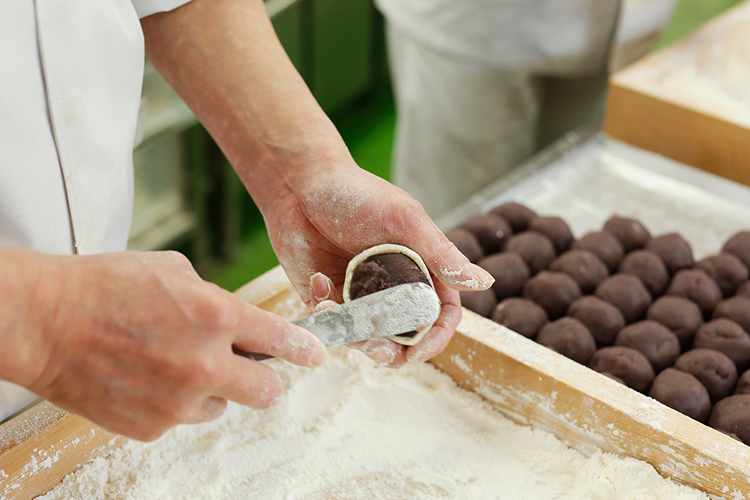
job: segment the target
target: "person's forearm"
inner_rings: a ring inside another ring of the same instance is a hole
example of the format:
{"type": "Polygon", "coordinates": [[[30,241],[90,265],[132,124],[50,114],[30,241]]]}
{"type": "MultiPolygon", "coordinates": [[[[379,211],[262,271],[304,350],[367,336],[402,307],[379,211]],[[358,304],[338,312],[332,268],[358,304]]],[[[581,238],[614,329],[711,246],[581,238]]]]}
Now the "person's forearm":
{"type": "Polygon", "coordinates": [[[142,21],[146,38],[147,56],[189,105],[220,146],[261,208],[270,197],[286,196],[303,177],[312,176],[317,168],[326,168],[349,158],[348,151],[333,125],[318,105],[302,79],[289,60],[275,33],[261,0],[195,0],[173,11],[150,16],[142,21]]]}

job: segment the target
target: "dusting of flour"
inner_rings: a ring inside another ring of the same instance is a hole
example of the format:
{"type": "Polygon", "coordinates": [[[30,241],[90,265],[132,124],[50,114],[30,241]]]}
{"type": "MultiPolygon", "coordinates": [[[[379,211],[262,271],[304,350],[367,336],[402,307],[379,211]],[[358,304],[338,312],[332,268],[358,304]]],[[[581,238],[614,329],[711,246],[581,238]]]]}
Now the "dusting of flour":
{"type": "Polygon", "coordinates": [[[255,411],[231,403],[222,419],[203,425],[178,427],[154,443],[129,442],[106,458],[99,458],[69,476],[43,499],[397,499],[663,499],[680,500],[708,498],[703,494],[660,477],[650,464],[599,452],[587,456],[569,448],[548,432],[514,424],[473,393],[458,388],[451,378],[429,365],[421,364],[393,370],[376,365],[357,352],[341,348],[329,350],[329,360],[322,368],[304,369],[277,361],[273,362],[287,389],[282,404],[268,411],[255,411]]]}

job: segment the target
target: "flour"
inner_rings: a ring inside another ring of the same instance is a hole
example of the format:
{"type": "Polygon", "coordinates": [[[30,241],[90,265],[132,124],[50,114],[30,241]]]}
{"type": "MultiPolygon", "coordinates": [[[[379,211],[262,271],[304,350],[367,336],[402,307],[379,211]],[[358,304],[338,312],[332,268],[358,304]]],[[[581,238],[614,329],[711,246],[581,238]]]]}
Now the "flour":
{"type": "Polygon", "coordinates": [[[99,458],[68,477],[43,499],[350,499],[432,499],[437,498],[488,499],[706,499],[704,494],[662,478],[648,463],[597,452],[588,457],[569,448],[550,433],[514,424],[473,393],[458,388],[451,378],[429,365],[419,364],[395,370],[380,367],[357,352],[340,348],[331,350],[328,362],[322,368],[304,369],[277,361],[273,363],[287,388],[282,404],[268,411],[254,411],[231,403],[223,417],[213,423],[178,427],[155,443],[129,442],[107,458],[99,458]]]}

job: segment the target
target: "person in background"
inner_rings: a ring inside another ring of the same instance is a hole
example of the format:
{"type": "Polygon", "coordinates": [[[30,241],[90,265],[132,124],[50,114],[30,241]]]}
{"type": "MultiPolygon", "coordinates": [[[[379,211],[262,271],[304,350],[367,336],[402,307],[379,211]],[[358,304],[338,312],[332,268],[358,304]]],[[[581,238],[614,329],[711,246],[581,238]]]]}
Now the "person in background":
{"type": "Polygon", "coordinates": [[[233,348],[269,354],[303,366],[319,365],[325,361],[325,348],[312,334],[201,279],[184,256],[174,252],[125,252],[132,209],[133,187],[132,151],[135,138],[145,54],[180,94],[225,153],[262,212],[275,251],[291,281],[308,305],[339,299],[348,259],[371,245],[390,242],[408,246],[420,254],[436,278],[436,290],[443,303],[440,319],[420,344],[407,348],[383,339],[366,342],[359,348],[377,362],[394,367],[427,359],[444,349],[461,317],[457,290],[488,288],[492,280],[487,273],[468,262],[434,225],[420,205],[403,191],[357,167],[337,131],[315,101],[277,39],[261,0],[9,0],[0,3],[0,211],[0,381],[0,420],[38,395],[111,431],[141,440],[153,440],[175,424],[204,422],[221,415],[229,399],[258,409],[278,402],[282,386],[272,367],[233,354],[233,348]]]}
{"type": "Polygon", "coordinates": [[[387,21],[387,41],[397,112],[397,125],[392,165],[393,181],[421,202],[431,217],[438,218],[519,163],[566,132],[601,117],[608,73],[648,53],[671,15],[677,0],[374,0],[387,21]]]}

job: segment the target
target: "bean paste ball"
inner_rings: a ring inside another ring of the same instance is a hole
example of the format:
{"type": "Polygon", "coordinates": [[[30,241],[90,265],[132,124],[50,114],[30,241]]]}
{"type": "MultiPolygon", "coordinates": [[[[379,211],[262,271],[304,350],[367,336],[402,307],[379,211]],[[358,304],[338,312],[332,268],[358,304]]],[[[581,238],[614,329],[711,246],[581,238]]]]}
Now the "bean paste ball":
{"type": "Polygon", "coordinates": [[[669,274],[666,267],[660,257],[655,253],[648,250],[635,250],[626,255],[620,265],[619,271],[622,273],[631,274],[639,278],[654,299],[664,292],[669,281],[669,274]]]}
{"type": "Polygon", "coordinates": [[[718,430],[738,436],[742,442],[746,444],[750,443],[750,395],[744,394],[727,397],[720,401],[714,406],[709,419],[709,425],[718,430]]]}
{"type": "Polygon", "coordinates": [[[682,269],[691,267],[694,263],[692,250],[689,244],[678,233],[671,233],[652,238],[647,241],[645,249],[655,252],[661,258],[670,274],[673,275],[677,272],[682,269]]]}
{"type": "Polygon", "coordinates": [[[750,231],[743,231],[736,234],[729,239],[722,248],[722,252],[726,252],[734,255],[740,259],[745,266],[750,269],[750,231]]]}
{"type": "Polygon", "coordinates": [[[610,273],[616,272],[624,255],[623,247],[617,238],[606,230],[599,232],[590,232],[580,239],[572,243],[570,248],[589,251],[595,254],[607,267],[610,273]]]}
{"type": "Polygon", "coordinates": [[[720,318],[712,321],[703,325],[696,334],[693,345],[694,348],[700,348],[713,349],[721,352],[728,356],[735,364],[739,372],[744,371],[750,363],[750,336],[735,322],[724,318],[720,318]]]}
{"type": "Polygon", "coordinates": [[[674,277],[666,293],[668,295],[683,297],[692,301],[698,305],[701,311],[704,316],[710,316],[713,310],[722,298],[721,291],[715,281],[702,270],[694,269],[685,269],[678,272],[674,277]]]}
{"type": "Polygon", "coordinates": [[[512,234],[510,224],[503,218],[499,216],[491,214],[487,214],[477,216],[464,223],[461,227],[473,233],[476,237],[485,254],[490,255],[501,251],[503,247],[512,234]]]}
{"type": "Polygon", "coordinates": [[[489,317],[493,310],[497,304],[497,300],[494,292],[491,288],[487,290],[479,291],[460,291],[460,297],[462,306],[482,316],[489,317]]]}
{"type": "Polygon", "coordinates": [[[703,324],[702,314],[698,306],[691,301],[682,297],[672,296],[663,296],[654,302],[649,308],[647,314],[647,319],[656,321],[670,329],[679,339],[682,350],[687,350],[692,343],[693,337],[697,331],[703,324]]]}
{"type": "Polygon", "coordinates": [[[550,239],[540,233],[532,231],[527,231],[522,233],[512,236],[506,244],[505,251],[515,253],[521,256],[527,264],[531,275],[535,275],[540,271],[547,268],[554,259],[556,255],[554,247],[550,239]]]}
{"type": "Polygon", "coordinates": [[[429,284],[429,280],[414,261],[409,257],[400,253],[373,255],[360,264],[353,272],[350,288],[350,296],[352,300],[395,286],[402,284],[419,282],[429,284]]]}
{"type": "Polygon", "coordinates": [[[604,347],[612,344],[617,334],[625,325],[625,321],[619,309],[607,302],[594,296],[583,296],[574,302],[570,307],[568,311],[569,316],[578,320],[587,327],[594,337],[597,347],[604,347]]]}
{"type": "Polygon", "coordinates": [[[546,313],[542,307],[530,300],[522,298],[507,298],[497,305],[491,315],[492,320],[528,338],[534,338],[542,327],[549,321],[546,313]]]}
{"type": "Polygon", "coordinates": [[[575,281],[568,274],[547,271],[543,271],[527,281],[523,288],[523,297],[532,300],[541,306],[545,311],[550,319],[555,319],[565,314],[571,304],[582,295],[580,289],[575,281]]]}
{"type": "Polygon", "coordinates": [[[734,394],[750,394],[750,370],[743,373],[739,378],[737,382],[734,394]]]}
{"type": "Polygon", "coordinates": [[[642,319],[651,302],[651,297],[648,291],[640,280],[636,277],[629,274],[620,273],[608,278],[599,285],[596,290],[596,296],[612,304],[619,309],[627,323],[632,323],[642,319]]]}
{"type": "Polygon", "coordinates": [[[482,258],[477,264],[491,274],[496,279],[491,288],[495,295],[498,301],[520,294],[524,285],[529,278],[530,274],[528,267],[522,257],[514,253],[505,252],[482,258]]]}
{"type": "Polygon", "coordinates": [[[586,364],[591,358],[596,350],[595,342],[593,337],[586,327],[581,323],[573,318],[565,317],[543,326],[540,330],[537,336],[537,342],[581,364],[586,364]]]}
{"type": "Polygon", "coordinates": [[[630,347],[639,351],[648,359],[656,374],[667,368],[673,366],[680,354],[680,346],[676,335],[659,323],[649,320],[645,320],[625,327],[618,334],[615,341],[616,346],[630,347]]]}
{"type": "Polygon", "coordinates": [[[711,410],[710,398],[707,390],[699,380],[691,374],[671,368],[667,368],[655,378],[649,396],[674,409],[700,422],[705,422],[709,415],[711,410]]]}
{"type": "Polygon", "coordinates": [[[750,334],[750,298],[741,296],[735,296],[719,303],[715,309],[713,315],[713,319],[726,318],[735,321],[744,329],[746,333],[750,334]]]}
{"type": "Polygon", "coordinates": [[[534,217],[529,221],[528,228],[529,230],[538,232],[548,237],[552,242],[558,254],[568,250],[574,238],[568,225],[561,217],[534,217]]]}
{"type": "Polygon", "coordinates": [[[491,214],[498,215],[502,217],[509,222],[514,233],[518,233],[527,229],[530,219],[536,216],[536,213],[527,207],[521,204],[513,202],[509,202],[500,205],[494,208],[490,211],[491,214]]]}
{"type": "Polygon", "coordinates": [[[737,296],[741,296],[748,297],[750,298],[750,281],[748,281],[741,285],[738,289],[736,293],[737,296]]]}
{"type": "Polygon", "coordinates": [[[626,253],[636,249],[643,248],[651,236],[647,229],[638,221],[634,219],[614,216],[613,215],[605,224],[603,229],[613,234],[618,239],[626,253]]]}
{"type": "Polygon", "coordinates": [[[588,251],[574,249],[564,253],[554,260],[550,266],[550,271],[562,272],[572,277],[577,283],[584,294],[588,293],[592,293],[601,282],[608,277],[609,273],[607,268],[601,260],[594,254],[588,251]]]}
{"type": "Polygon", "coordinates": [[[588,364],[590,368],[598,372],[610,374],[620,379],[629,387],[644,394],[650,388],[655,377],[652,366],[642,353],[632,348],[617,346],[600,348],[592,357],[588,364]]]}
{"type": "Polygon", "coordinates": [[[722,253],[717,255],[705,258],[696,264],[695,267],[702,270],[715,280],[721,290],[724,297],[730,297],[736,292],[738,287],[748,280],[748,268],[735,256],[729,253],[722,253]]]}
{"type": "Polygon", "coordinates": [[[674,368],[692,375],[698,379],[707,389],[712,403],[731,395],[737,380],[737,371],[733,361],[724,354],[716,350],[696,348],[681,355],[674,364],[674,368]]]}
{"type": "Polygon", "coordinates": [[[485,254],[478,240],[474,234],[466,229],[458,228],[445,233],[446,237],[456,246],[467,259],[476,264],[485,254]]]}

